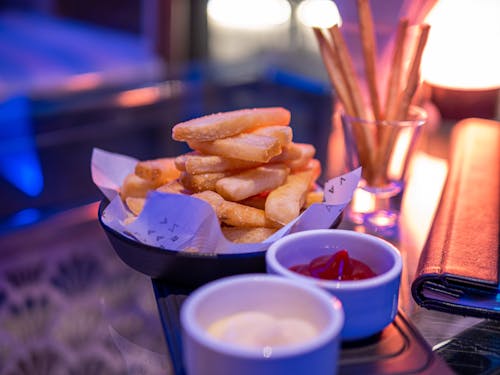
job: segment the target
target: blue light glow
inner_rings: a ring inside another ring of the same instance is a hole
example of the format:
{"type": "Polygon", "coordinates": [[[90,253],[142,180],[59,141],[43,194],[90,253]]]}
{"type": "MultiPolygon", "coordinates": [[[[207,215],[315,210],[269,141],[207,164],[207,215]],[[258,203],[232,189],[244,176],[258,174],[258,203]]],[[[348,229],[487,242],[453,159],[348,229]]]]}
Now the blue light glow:
{"type": "Polygon", "coordinates": [[[29,196],[38,196],[43,190],[44,182],[40,162],[37,153],[32,126],[30,120],[28,102],[26,98],[22,97],[15,97],[7,100],[0,104],[0,176],[4,178],[17,188],[29,196]]]}
{"type": "Polygon", "coordinates": [[[41,215],[39,210],[31,208],[30,208],[18,212],[9,219],[11,225],[14,227],[22,226],[30,224],[36,222],[40,219],[41,215]]]}

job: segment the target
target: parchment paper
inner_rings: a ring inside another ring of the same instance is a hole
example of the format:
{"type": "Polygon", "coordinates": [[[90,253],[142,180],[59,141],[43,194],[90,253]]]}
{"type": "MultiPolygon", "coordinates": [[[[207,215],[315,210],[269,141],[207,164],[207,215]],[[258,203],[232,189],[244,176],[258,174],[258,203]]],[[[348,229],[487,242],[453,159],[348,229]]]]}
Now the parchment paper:
{"type": "Polygon", "coordinates": [[[94,182],[110,202],[104,211],[102,219],[105,225],[129,237],[145,244],[171,250],[207,253],[246,253],[266,250],[270,244],[287,234],[304,230],[329,228],[350,201],[361,177],[361,168],[329,180],[324,187],[324,203],[313,204],[298,217],[261,243],[243,244],[236,244],[227,240],[222,233],[216,214],[208,203],[188,195],[174,194],[151,191],[148,195],[144,208],[137,218],[131,220],[133,214],[126,208],[119,195],[119,189],[125,177],[134,171],[137,160],[128,156],[112,153],[95,148],[92,155],[91,166],[92,178],[94,182]]]}

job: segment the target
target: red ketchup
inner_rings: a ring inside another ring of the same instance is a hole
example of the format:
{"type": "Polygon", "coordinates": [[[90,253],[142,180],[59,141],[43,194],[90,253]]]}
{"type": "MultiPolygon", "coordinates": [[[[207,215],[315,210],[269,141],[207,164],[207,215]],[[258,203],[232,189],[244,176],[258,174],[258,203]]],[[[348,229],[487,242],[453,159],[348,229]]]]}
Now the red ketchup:
{"type": "Polygon", "coordinates": [[[345,281],[350,280],[359,280],[377,276],[370,267],[364,263],[355,259],[351,258],[346,250],[341,250],[331,255],[325,255],[315,258],[307,264],[300,264],[289,267],[290,270],[304,275],[327,280],[345,281]]]}

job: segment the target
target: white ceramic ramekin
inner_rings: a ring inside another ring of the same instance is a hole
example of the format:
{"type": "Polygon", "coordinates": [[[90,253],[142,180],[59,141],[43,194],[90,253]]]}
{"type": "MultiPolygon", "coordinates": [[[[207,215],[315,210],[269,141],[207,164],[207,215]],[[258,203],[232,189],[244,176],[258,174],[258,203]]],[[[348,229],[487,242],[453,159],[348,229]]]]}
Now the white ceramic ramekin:
{"type": "Polygon", "coordinates": [[[315,374],[336,374],[339,350],[340,334],[344,319],[340,302],[321,289],[298,281],[272,275],[260,274],[248,274],[228,277],[214,281],[194,291],[183,304],[181,311],[182,338],[185,367],[189,375],[234,374],[240,375],[267,374],[310,374],[313,368],[315,374]],[[214,337],[207,332],[208,327],[216,321],[236,313],[250,310],[263,312],[277,317],[302,319],[314,325],[318,329],[318,334],[306,341],[288,346],[253,348],[229,344],[214,337]]]}
{"type": "Polygon", "coordinates": [[[345,315],[345,322],[342,334],[342,340],[347,341],[363,339],[380,332],[394,320],[398,307],[398,297],[402,267],[402,262],[400,253],[392,244],[376,236],[345,230],[307,230],[286,236],[272,244],[266,253],[266,264],[268,273],[280,275],[307,285],[320,287],[339,299],[342,303],[345,315]],[[290,266],[308,263],[313,259],[321,255],[332,254],[343,249],[347,250],[351,257],[363,262],[372,268],[377,276],[371,278],[353,281],[336,281],[322,280],[300,274],[289,270],[290,266]]]}

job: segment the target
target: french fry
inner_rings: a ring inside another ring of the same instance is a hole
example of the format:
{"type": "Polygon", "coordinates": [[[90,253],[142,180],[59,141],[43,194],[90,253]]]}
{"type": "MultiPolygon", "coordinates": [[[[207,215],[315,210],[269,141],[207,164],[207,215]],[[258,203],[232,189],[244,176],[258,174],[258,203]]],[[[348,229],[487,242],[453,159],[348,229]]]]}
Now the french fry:
{"type": "Polygon", "coordinates": [[[292,129],[288,126],[269,126],[265,127],[261,127],[254,130],[250,133],[252,134],[268,136],[276,138],[279,142],[282,148],[287,146],[291,143],[293,136],[292,129]]]}
{"type": "Polygon", "coordinates": [[[125,202],[130,211],[135,215],[138,216],[143,209],[145,204],[145,198],[131,197],[126,197],[125,202]]]}
{"type": "Polygon", "coordinates": [[[278,228],[282,226],[281,224],[269,219],[266,215],[264,210],[259,209],[241,204],[236,202],[224,201],[218,208],[218,216],[221,222],[229,226],[246,227],[257,227],[278,228]]]}
{"type": "Polygon", "coordinates": [[[299,147],[301,147],[299,143],[291,142],[289,145],[283,148],[281,153],[273,158],[268,162],[273,163],[280,163],[291,160],[299,158],[302,152],[299,147]]]}
{"type": "Polygon", "coordinates": [[[193,152],[181,155],[174,160],[177,168],[188,173],[193,174],[212,173],[253,168],[263,164],[259,162],[249,161],[224,157],[216,155],[210,155],[200,154],[196,152],[193,152]]]}
{"type": "Polygon", "coordinates": [[[309,191],[306,196],[306,200],[303,208],[307,208],[313,204],[315,203],[319,203],[323,202],[324,198],[324,194],[323,191],[309,191]]]}
{"type": "Polygon", "coordinates": [[[297,144],[299,153],[299,157],[285,161],[286,165],[288,165],[291,169],[293,171],[299,170],[305,168],[308,164],[310,160],[314,157],[316,151],[315,147],[310,144],[306,144],[297,144]]]}
{"type": "Polygon", "coordinates": [[[283,148],[281,154],[274,157],[268,163],[284,163],[293,169],[297,169],[304,165],[314,156],[316,151],[315,147],[309,144],[291,142],[288,146],[283,148]]]}
{"type": "Polygon", "coordinates": [[[215,190],[216,182],[222,178],[228,176],[228,173],[223,172],[211,173],[207,173],[194,175],[184,172],[182,172],[179,180],[185,188],[193,192],[200,192],[206,190],[215,190]]]}
{"type": "Polygon", "coordinates": [[[234,202],[226,201],[217,193],[210,191],[204,191],[204,192],[193,194],[193,196],[206,201],[211,205],[220,221],[226,225],[238,227],[255,227],[278,228],[282,226],[278,223],[274,222],[266,217],[264,210],[259,209],[234,202]]]}
{"type": "Polygon", "coordinates": [[[179,141],[211,141],[222,138],[230,137],[248,130],[264,126],[281,125],[289,125],[291,116],[289,111],[281,107],[270,107],[266,108],[243,109],[239,110],[208,115],[177,124],[172,128],[172,139],[179,141]]]}
{"type": "Polygon", "coordinates": [[[193,194],[192,196],[200,199],[205,201],[210,204],[216,213],[216,215],[218,211],[218,207],[224,202],[224,200],[220,195],[213,191],[208,190],[193,194]]]}
{"type": "Polygon", "coordinates": [[[264,210],[265,206],[265,202],[267,198],[267,194],[258,194],[245,199],[240,201],[239,203],[249,206],[257,208],[264,210]]]}
{"type": "Polygon", "coordinates": [[[150,181],[144,179],[138,176],[134,172],[125,177],[120,190],[120,194],[121,198],[125,201],[127,197],[133,197],[144,198],[150,190],[154,189],[154,184],[150,181]]]}
{"type": "Polygon", "coordinates": [[[294,171],[294,173],[301,171],[311,171],[312,175],[311,186],[315,183],[316,179],[321,175],[322,168],[321,170],[321,164],[319,160],[317,159],[310,159],[307,164],[303,167],[294,171]]]}
{"type": "Polygon", "coordinates": [[[230,241],[236,243],[255,243],[262,242],[276,232],[277,229],[271,228],[258,227],[254,228],[240,227],[223,227],[221,228],[223,235],[230,241]]]}
{"type": "Polygon", "coordinates": [[[313,169],[289,175],[285,183],[269,193],[265,206],[265,213],[268,218],[274,221],[284,225],[288,223],[299,215],[301,209],[305,203],[306,195],[309,190],[313,177],[314,173],[313,169]]]}
{"type": "Polygon", "coordinates": [[[186,162],[188,157],[192,155],[200,155],[198,152],[194,151],[193,152],[189,152],[184,154],[178,155],[180,156],[175,157],[174,162],[176,168],[181,172],[185,172],[186,170],[186,162]]]}
{"type": "Polygon", "coordinates": [[[253,196],[262,192],[271,190],[281,185],[286,179],[290,169],[285,164],[271,164],[262,166],[223,178],[219,179],[215,184],[215,189],[224,199],[232,201],[239,201],[249,197],[253,196]]]}
{"type": "Polygon", "coordinates": [[[151,182],[155,186],[160,186],[170,181],[177,179],[180,175],[180,171],[176,167],[174,162],[174,158],[162,158],[158,159],[143,161],[139,161],[136,165],[135,170],[135,174],[140,177],[151,182]]]}
{"type": "Polygon", "coordinates": [[[280,142],[274,137],[259,135],[249,133],[245,133],[232,137],[224,138],[209,142],[188,141],[188,145],[193,149],[202,153],[217,155],[225,157],[258,162],[267,162],[273,157],[281,153],[281,149],[280,142]]]}
{"type": "Polygon", "coordinates": [[[188,195],[192,192],[185,188],[185,186],[180,182],[179,178],[175,180],[171,181],[155,189],[157,190],[157,191],[166,193],[179,194],[184,194],[188,195]]]}

